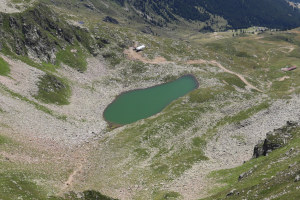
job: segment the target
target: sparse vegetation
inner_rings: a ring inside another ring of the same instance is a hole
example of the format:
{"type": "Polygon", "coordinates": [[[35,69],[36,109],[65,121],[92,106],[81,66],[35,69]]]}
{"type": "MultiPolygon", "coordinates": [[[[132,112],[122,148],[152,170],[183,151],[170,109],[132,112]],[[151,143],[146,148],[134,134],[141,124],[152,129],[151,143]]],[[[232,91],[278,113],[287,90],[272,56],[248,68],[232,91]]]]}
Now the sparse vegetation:
{"type": "Polygon", "coordinates": [[[181,198],[181,195],[179,193],[170,191],[157,191],[159,192],[155,192],[154,195],[153,199],[156,200],[168,200],[177,199],[181,198]]]}
{"type": "Polygon", "coordinates": [[[4,91],[9,93],[13,98],[16,98],[26,102],[34,106],[35,106],[36,109],[46,113],[47,114],[51,115],[55,117],[60,120],[66,120],[67,118],[67,116],[58,114],[53,112],[53,111],[46,107],[37,103],[34,101],[30,100],[24,96],[21,95],[8,89],[8,88],[2,85],[0,85],[0,88],[4,90],[4,91]]]}
{"type": "Polygon", "coordinates": [[[78,46],[69,46],[64,50],[62,50],[57,53],[57,63],[59,64],[62,62],[67,65],[79,71],[79,72],[83,72],[85,71],[87,67],[86,56],[83,50],[78,46]]]}
{"type": "Polygon", "coordinates": [[[114,52],[107,52],[102,55],[110,64],[110,65],[114,67],[115,66],[121,63],[121,58],[114,52]]]}
{"type": "Polygon", "coordinates": [[[13,200],[21,198],[24,199],[38,199],[42,200],[47,198],[46,196],[46,192],[42,190],[42,189],[32,182],[27,180],[27,178],[25,174],[16,173],[10,172],[12,173],[1,173],[0,184],[0,198],[4,200],[13,200]]]}
{"type": "Polygon", "coordinates": [[[5,76],[9,75],[10,71],[9,65],[4,59],[0,57],[0,75],[5,76]]]}
{"type": "Polygon", "coordinates": [[[65,194],[65,196],[61,198],[57,197],[53,197],[49,199],[51,200],[118,200],[113,198],[112,198],[102,194],[99,192],[92,190],[88,190],[81,193],[70,192],[69,194],[65,194]]]}
{"type": "Polygon", "coordinates": [[[147,71],[147,67],[145,67],[144,63],[140,62],[134,62],[131,67],[131,70],[133,74],[141,74],[147,71]]]}
{"type": "Polygon", "coordinates": [[[245,120],[249,118],[256,113],[263,110],[267,109],[270,105],[268,102],[264,102],[260,104],[250,108],[246,110],[241,111],[235,115],[233,116],[225,116],[224,118],[217,122],[217,124],[213,127],[209,129],[208,128],[207,134],[210,135],[214,134],[218,129],[219,128],[227,124],[239,123],[243,120],[245,120]]]}
{"type": "Polygon", "coordinates": [[[39,90],[37,95],[35,95],[35,98],[42,101],[46,103],[51,103],[59,105],[65,105],[70,104],[68,100],[71,94],[71,90],[69,85],[67,81],[61,78],[59,78],[53,75],[47,74],[40,78],[40,80],[38,83],[39,90]]]}

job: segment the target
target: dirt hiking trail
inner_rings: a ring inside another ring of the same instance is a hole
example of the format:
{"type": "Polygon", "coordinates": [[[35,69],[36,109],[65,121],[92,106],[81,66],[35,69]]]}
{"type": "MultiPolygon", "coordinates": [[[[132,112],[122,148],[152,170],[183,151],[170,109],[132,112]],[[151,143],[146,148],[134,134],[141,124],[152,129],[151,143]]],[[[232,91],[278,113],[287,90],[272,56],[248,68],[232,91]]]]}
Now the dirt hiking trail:
{"type": "Polygon", "coordinates": [[[60,191],[59,195],[62,195],[71,188],[74,182],[76,182],[76,176],[83,174],[84,170],[83,171],[84,165],[84,163],[87,161],[84,159],[82,159],[77,165],[73,171],[69,176],[67,180],[68,181],[65,181],[60,191]]]}
{"type": "Polygon", "coordinates": [[[242,81],[250,88],[259,92],[263,93],[263,91],[254,86],[245,79],[245,77],[240,74],[237,73],[229,70],[222,65],[218,62],[214,60],[210,61],[203,60],[199,59],[201,60],[195,60],[187,61],[187,64],[202,64],[206,63],[207,64],[211,64],[217,66],[224,71],[228,73],[232,74],[236,76],[242,81]]]}
{"type": "MultiPolygon", "coordinates": [[[[222,65],[218,62],[214,60],[209,61],[201,59],[197,60],[190,60],[185,62],[185,64],[210,64],[214,65],[218,67],[224,71],[228,73],[232,74],[236,76],[248,86],[249,88],[257,91],[263,93],[263,91],[259,89],[247,81],[245,77],[242,75],[235,72],[229,70],[222,65]]],[[[136,60],[140,61],[144,63],[151,64],[160,64],[175,63],[173,62],[167,61],[165,58],[161,57],[157,57],[153,59],[152,60],[147,58],[143,57],[141,53],[134,51],[133,47],[129,47],[131,48],[124,50],[124,54],[128,56],[126,57],[131,60],[136,60]]]]}

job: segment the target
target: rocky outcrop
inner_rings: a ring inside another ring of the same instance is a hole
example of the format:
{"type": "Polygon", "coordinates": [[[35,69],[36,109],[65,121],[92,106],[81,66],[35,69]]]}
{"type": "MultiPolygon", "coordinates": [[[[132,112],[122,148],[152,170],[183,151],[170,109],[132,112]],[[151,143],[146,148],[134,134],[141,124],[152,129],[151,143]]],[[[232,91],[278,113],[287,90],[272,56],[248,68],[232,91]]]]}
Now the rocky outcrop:
{"type": "Polygon", "coordinates": [[[286,126],[283,127],[267,133],[266,139],[259,142],[254,148],[253,158],[257,158],[261,156],[265,156],[267,155],[274,150],[279,148],[285,145],[292,137],[291,131],[295,129],[297,127],[299,127],[299,123],[297,122],[288,121],[286,126]]]}
{"type": "Polygon", "coordinates": [[[236,189],[232,189],[229,193],[227,193],[226,197],[230,197],[234,195],[238,195],[239,193],[239,191],[238,193],[236,189]]]}
{"type": "Polygon", "coordinates": [[[243,173],[239,175],[238,180],[239,181],[240,181],[249,176],[253,173],[254,170],[257,166],[255,166],[254,169],[252,167],[249,171],[245,172],[243,172],[243,173]]]}
{"type": "Polygon", "coordinates": [[[119,24],[118,20],[115,19],[115,18],[108,16],[107,16],[102,20],[105,22],[111,23],[114,24],[119,24]]]}
{"type": "Polygon", "coordinates": [[[142,32],[146,34],[150,34],[154,35],[154,33],[150,26],[145,26],[142,30],[142,32]]]}
{"type": "Polygon", "coordinates": [[[25,56],[39,60],[43,62],[50,62],[54,64],[56,60],[56,53],[62,49],[70,45],[77,45],[79,44],[84,47],[93,55],[97,55],[99,52],[99,48],[97,40],[92,37],[88,30],[69,24],[52,11],[44,4],[37,4],[35,7],[21,13],[9,14],[0,13],[0,42],[5,45],[6,49],[18,55],[25,56]]]}
{"type": "Polygon", "coordinates": [[[204,33],[214,32],[214,31],[211,26],[205,25],[207,26],[205,26],[198,31],[204,33]]]}

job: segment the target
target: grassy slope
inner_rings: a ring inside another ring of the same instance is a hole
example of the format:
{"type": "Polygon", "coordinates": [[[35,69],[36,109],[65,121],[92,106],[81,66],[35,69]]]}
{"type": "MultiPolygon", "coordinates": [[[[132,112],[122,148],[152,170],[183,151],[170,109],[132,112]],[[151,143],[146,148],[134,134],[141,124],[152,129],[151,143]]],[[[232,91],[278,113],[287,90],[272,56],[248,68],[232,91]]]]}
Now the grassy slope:
{"type": "Polygon", "coordinates": [[[300,174],[300,158],[299,154],[300,150],[300,129],[298,128],[292,132],[294,138],[286,146],[274,151],[267,156],[260,157],[257,159],[253,159],[236,168],[225,170],[215,171],[209,175],[224,186],[217,188],[210,192],[215,195],[204,199],[246,199],[264,199],[273,196],[278,198],[275,199],[297,199],[300,197],[299,186],[299,182],[294,181],[296,176],[300,174]],[[239,175],[252,169],[253,173],[239,181],[238,180],[239,175]],[[235,194],[226,198],[226,196],[232,189],[236,189],[235,194]]]}
{"type": "Polygon", "coordinates": [[[74,193],[67,194],[62,197],[56,195],[60,189],[53,185],[56,185],[60,183],[62,177],[67,178],[67,177],[71,169],[67,168],[65,162],[63,167],[52,161],[55,155],[50,152],[38,149],[35,147],[28,147],[28,145],[18,142],[1,133],[0,134],[0,200],[13,200],[17,199],[30,200],[93,200],[97,199],[106,200],[113,200],[113,199],[95,191],[89,190],[81,193],[82,198],[78,198],[78,195],[74,193]]]}
{"type": "MultiPolygon", "coordinates": [[[[46,167],[38,162],[30,163],[30,157],[34,159],[40,159],[37,152],[35,148],[30,148],[11,139],[1,133],[0,138],[0,153],[1,151],[0,160],[0,198],[4,200],[12,200],[16,199],[21,198],[25,200],[34,199],[46,199],[47,194],[49,188],[44,186],[53,180],[54,176],[53,175],[49,176],[50,174],[46,175],[46,167]],[[5,156],[4,152],[6,152],[8,156],[5,156]],[[42,183],[44,184],[37,184],[37,182],[42,183]],[[25,161],[27,158],[28,162],[25,161]]],[[[39,152],[39,154],[43,153],[45,155],[48,153],[44,152],[39,152]]],[[[52,164],[48,163],[45,165],[51,166],[52,164]]]]}
{"type": "Polygon", "coordinates": [[[272,98],[286,98],[294,92],[293,87],[299,94],[299,85],[300,83],[298,78],[299,74],[299,70],[285,73],[280,70],[282,67],[295,65],[300,66],[300,59],[296,52],[299,48],[300,37],[295,34],[290,34],[282,32],[271,34],[267,33],[261,35],[261,38],[255,39],[255,37],[243,37],[224,39],[213,42],[206,43],[206,47],[217,53],[218,58],[222,60],[224,65],[236,72],[238,72],[250,78],[250,82],[266,91],[272,98]],[[278,80],[284,76],[289,76],[290,78],[283,81],[278,80]],[[290,53],[291,48],[295,48],[290,53]]]}
{"type": "Polygon", "coordinates": [[[57,60],[58,66],[61,62],[67,65],[72,67],[81,72],[83,72],[87,69],[86,54],[83,49],[82,49],[78,46],[69,46],[64,50],[62,50],[57,53],[57,60]]]}

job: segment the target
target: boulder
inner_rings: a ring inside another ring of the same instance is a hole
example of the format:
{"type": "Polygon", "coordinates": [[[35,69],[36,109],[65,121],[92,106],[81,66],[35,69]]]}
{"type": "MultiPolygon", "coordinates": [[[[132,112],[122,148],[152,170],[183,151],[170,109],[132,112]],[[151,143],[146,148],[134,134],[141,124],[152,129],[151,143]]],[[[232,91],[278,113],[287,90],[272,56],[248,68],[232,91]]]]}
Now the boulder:
{"type": "Polygon", "coordinates": [[[142,31],[142,32],[146,34],[150,34],[154,35],[154,33],[150,26],[147,26],[143,28],[142,31]]]}
{"type": "Polygon", "coordinates": [[[237,190],[236,189],[232,189],[229,193],[227,193],[226,197],[233,196],[236,192],[237,190]]]}
{"type": "Polygon", "coordinates": [[[111,23],[114,24],[119,24],[119,23],[115,18],[108,16],[107,16],[102,20],[105,22],[111,23]]]}
{"type": "Polygon", "coordinates": [[[239,175],[238,180],[239,181],[240,181],[245,178],[252,174],[253,172],[253,171],[251,168],[250,170],[239,175]]]}
{"type": "Polygon", "coordinates": [[[299,182],[300,180],[300,175],[297,175],[295,178],[295,182],[299,182]]]}

